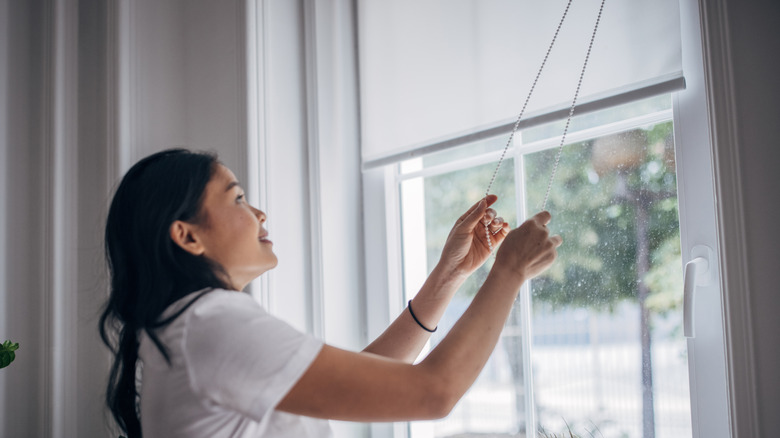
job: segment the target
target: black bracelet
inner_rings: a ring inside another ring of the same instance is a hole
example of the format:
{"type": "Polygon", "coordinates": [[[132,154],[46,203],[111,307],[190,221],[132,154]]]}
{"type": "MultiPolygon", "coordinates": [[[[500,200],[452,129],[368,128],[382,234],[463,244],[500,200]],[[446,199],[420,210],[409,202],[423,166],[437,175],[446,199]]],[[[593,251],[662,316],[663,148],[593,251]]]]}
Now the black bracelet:
{"type": "Polygon", "coordinates": [[[411,301],[410,299],[408,303],[408,308],[411,315],[414,320],[421,328],[430,333],[435,333],[438,328],[438,326],[431,330],[424,326],[418,319],[412,310],[411,301]]]}

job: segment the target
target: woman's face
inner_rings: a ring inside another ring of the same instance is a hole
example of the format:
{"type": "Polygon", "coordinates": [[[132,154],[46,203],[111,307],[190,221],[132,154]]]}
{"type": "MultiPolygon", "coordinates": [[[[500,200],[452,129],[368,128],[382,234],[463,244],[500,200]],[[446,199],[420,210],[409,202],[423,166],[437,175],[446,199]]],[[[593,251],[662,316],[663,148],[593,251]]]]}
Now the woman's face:
{"type": "Polygon", "coordinates": [[[272,243],[268,238],[268,232],[262,227],[266,219],[265,213],[249,205],[235,175],[225,166],[218,164],[215,172],[206,187],[202,206],[203,222],[194,229],[203,248],[203,255],[222,266],[229,276],[233,287],[241,290],[253,279],[277,265],[277,258],[272,249],[272,243]]]}

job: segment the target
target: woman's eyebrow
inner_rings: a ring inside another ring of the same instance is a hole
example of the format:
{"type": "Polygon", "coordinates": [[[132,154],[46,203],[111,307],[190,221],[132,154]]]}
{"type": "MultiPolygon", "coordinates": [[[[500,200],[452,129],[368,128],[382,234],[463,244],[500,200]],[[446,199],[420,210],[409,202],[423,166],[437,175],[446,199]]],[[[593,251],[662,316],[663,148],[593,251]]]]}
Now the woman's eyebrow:
{"type": "Polygon", "coordinates": [[[231,181],[227,186],[225,192],[230,191],[233,187],[238,186],[240,186],[240,183],[237,181],[231,181]]]}

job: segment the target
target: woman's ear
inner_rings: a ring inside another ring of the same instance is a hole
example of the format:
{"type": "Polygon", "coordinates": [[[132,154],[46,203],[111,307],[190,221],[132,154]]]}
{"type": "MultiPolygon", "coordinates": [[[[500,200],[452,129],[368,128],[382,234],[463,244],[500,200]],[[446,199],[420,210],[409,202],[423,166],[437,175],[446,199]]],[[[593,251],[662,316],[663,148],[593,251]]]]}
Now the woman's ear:
{"type": "Polygon", "coordinates": [[[176,244],[186,251],[194,255],[199,256],[205,252],[205,248],[195,232],[195,225],[179,220],[173,222],[170,228],[170,237],[176,244]]]}

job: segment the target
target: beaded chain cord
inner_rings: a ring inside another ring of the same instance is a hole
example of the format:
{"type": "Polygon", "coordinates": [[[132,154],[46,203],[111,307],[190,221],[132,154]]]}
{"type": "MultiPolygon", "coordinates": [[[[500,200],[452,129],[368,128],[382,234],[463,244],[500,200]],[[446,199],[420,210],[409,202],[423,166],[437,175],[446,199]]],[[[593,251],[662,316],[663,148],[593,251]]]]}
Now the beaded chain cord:
{"type": "MultiPolygon", "coordinates": [[[[604,6],[605,0],[602,0],[600,6],[595,24],[592,33],[583,65],[580,73],[579,78],[565,126],[558,149],[542,205],[541,210],[545,209],[554,178],[561,156],[566,137],[575,108],[595,38],[600,22],[604,6]]],[[[484,196],[487,197],[495,180],[506,153],[513,140],[515,134],[518,129],[526,108],[548,59],[570,7],[572,0],[569,0],[545,55],[520,112],[518,116],[489,183],[484,196]]],[[[485,226],[486,238],[490,252],[494,251],[491,239],[491,233],[489,229],[489,222],[485,226]]]]}

